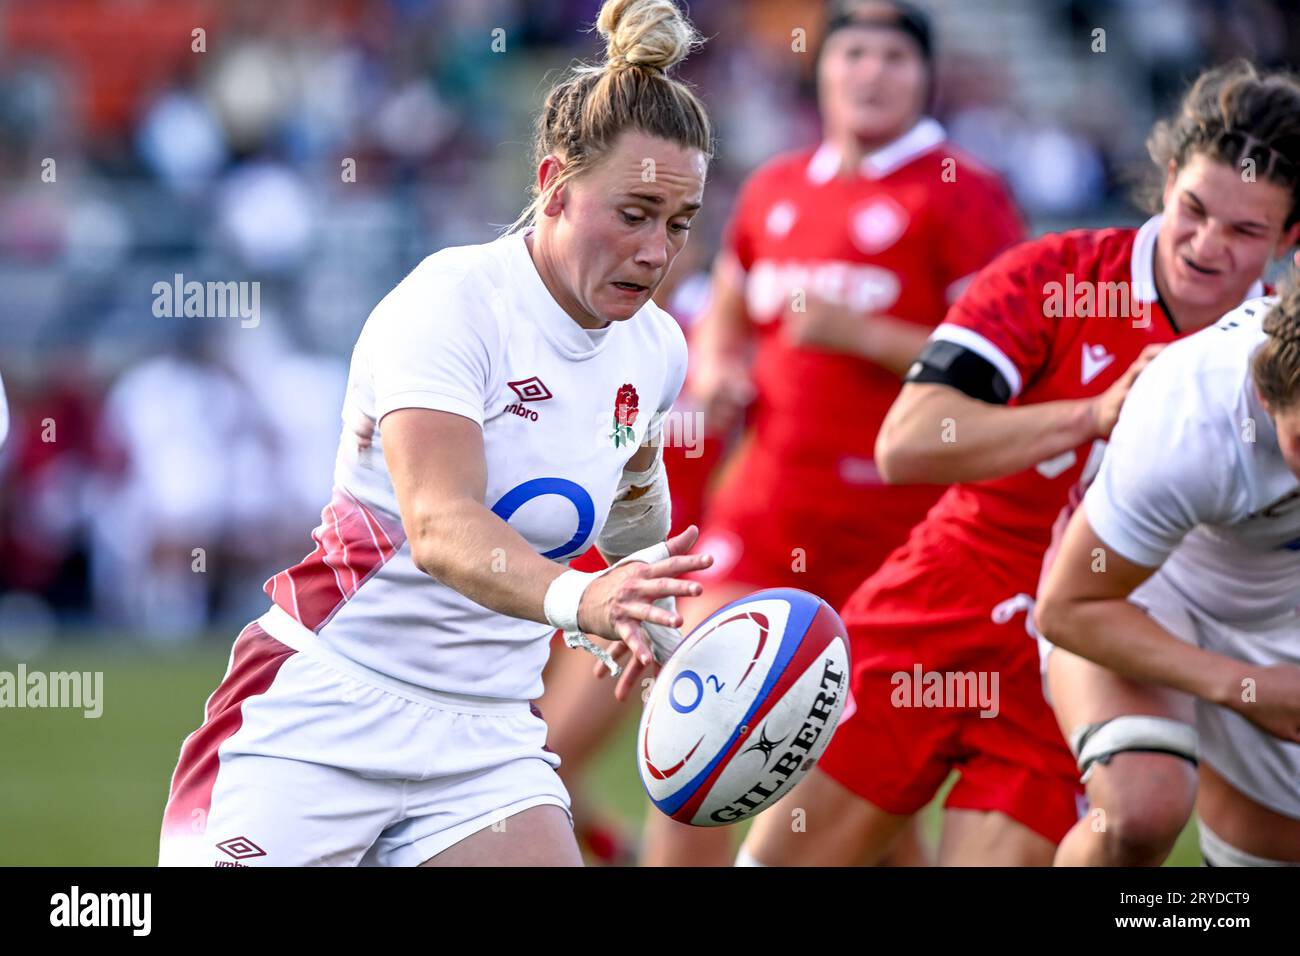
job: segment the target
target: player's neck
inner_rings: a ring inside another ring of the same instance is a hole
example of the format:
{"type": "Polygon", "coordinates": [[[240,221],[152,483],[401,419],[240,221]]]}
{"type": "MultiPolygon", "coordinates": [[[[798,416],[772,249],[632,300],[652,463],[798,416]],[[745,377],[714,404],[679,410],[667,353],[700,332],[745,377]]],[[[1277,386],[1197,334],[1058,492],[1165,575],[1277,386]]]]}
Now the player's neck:
{"type": "Polygon", "coordinates": [[[897,141],[904,136],[919,122],[919,117],[899,129],[877,136],[863,137],[847,130],[837,135],[827,137],[840,155],[840,175],[851,175],[857,171],[865,158],[897,141]]]}
{"type": "Polygon", "coordinates": [[[552,298],[561,309],[581,327],[588,330],[596,330],[604,328],[608,323],[584,311],[572,296],[567,293],[563,285],[558,279],[559,273],[549,254],[549,245],[538,240],[538,234],[535,230],[525,235],[524,242],[540,278],[552,298]]]}

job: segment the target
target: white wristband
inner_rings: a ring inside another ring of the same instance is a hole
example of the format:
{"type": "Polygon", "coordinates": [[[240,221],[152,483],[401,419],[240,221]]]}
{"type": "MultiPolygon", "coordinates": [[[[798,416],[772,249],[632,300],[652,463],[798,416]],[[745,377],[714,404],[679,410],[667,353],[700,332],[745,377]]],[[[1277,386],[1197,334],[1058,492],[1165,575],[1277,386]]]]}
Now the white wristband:
{"type": "Polygon", "coordinates": [[[568,569],[550,583],[544,598],[544,614],[549,624],[565,632],[580,632],[578,621],[579,605],[587,587],[600,574],[568,569]]]}
{"type": "MultiPolygon", "coordinates": [[[[564,632],[565,643],[570,647],[583,649],[600,659],[615,677],[620,675],[621,669],[608,652],[588,639],[578,626],[578,611],[582,597],[592,580],[623,564],[635,561],[654,563],[670,556],[666,542],[659,542],[625,557],[610,567],[598,572],[584,572],[568,569],[551,582],[544,598],[544,614],[549,624],[564,632]]],[[[678,629],[641,621],[641,626],[650,638],[656,662],[663,664],[684,638],[678,629]]],[[[671,613],[676,613],[674,598],[670,596],[652,602],[671,613]]]]}

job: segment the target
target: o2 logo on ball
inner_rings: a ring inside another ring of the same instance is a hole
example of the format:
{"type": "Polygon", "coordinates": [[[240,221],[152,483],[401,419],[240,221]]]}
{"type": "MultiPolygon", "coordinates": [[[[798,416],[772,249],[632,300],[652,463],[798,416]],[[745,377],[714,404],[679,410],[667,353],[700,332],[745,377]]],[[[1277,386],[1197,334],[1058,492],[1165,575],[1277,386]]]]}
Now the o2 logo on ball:
{"type": "MultiPolygon", "coordinates": [[[[695,670],[683,670],[674,677],[668,693],[668,703],[677,714],[688,715],[695,711],[704,700],[706,683],[719,695],[727,685],[712,672],[703,680],[695,670]]],[[[767,642],[770,629],[770,620],[761,612],[747,611],[721,618],[697,636],[691,635],[696,646],[711,634],[732,623],[745,622],[754,625],[756,634],[755,647],[742,675],[735,685],[737,690],[742,686],[758,661],[767,642]]],[[[706,737],[702,734],[679,761],[662,768],[651,762],[647,739],[644,756],[646,769],[652,778],[659,780],[668,779],[681,770],[694,755],[706,737]]]]}
{"type": "MultiPolygon", "coordinates": [[[[680,673],[674,681],[669,696],[669,701],[673,709],[679,713],[689,714],[698,707],[704,696],[704,683],[696,672],[687,670],[680,673]],[[684,681],[692,687],[694,696],[689,704],[684,704],[679,698],[679,685],[684,681]]],[[[717,692],[721,692],[725,685],[718,679],[716,675],[710,674],[706,680],[717,692]]]]}
{"type": "MultiPolygon", "coordinates": [[[[689,714],[696,710],[704,699],[706,682],[694,670],[685,670],[678,674],[671,685],[668,696],[668,700],[673,710],[681,714],[689,714]]],[[[645,755],[646,768],[654,779],[663,780],[671,777],[681,770],[696,752],[705,738],[702,734],[683,758],[670,766],[661,768],[650,762],[648,748],[645,755]]],[[[719,694],[725,685],[715,674],[709,674],[706,681],[719,694]]]]}

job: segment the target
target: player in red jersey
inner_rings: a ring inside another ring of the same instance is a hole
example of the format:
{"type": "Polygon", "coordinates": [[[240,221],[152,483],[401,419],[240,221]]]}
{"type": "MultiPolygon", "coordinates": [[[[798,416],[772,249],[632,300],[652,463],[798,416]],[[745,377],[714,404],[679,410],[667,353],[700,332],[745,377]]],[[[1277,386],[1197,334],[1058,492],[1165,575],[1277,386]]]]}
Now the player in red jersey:
{"type": "MultiPolygon", "coordinates": [[[[1130,384],[1161,344],[1205,326],[1263,288],[1260,277],[1274,256],[1296,240],[1286,192],[1218,154],[1191,142],[1164,168],[1163,214],[1134,229],[1083,230],[1042,237],[1003,254],[975,280],[934,334],[881,428],[876,457],[889,480],[955,482],[897,551],[859,588],[842,611],[853,646],[852,696],[830,747],[808,779],[757,820],[741,852],[742,864],[841,864],[876,861],[914,813],[929,802],[954,769],[961,775],[947,798],[941,864],[1046,864],[1079,815],[1078,769],[1043,696],[1029,617],[1043,553],[1070,486],[1095,466],[1130,384]],[[790,813],[799,808],[807,831],[791,832],[790,813]]],[[[1218,123],[1217,135],[1267,141],[1275,117],[1267,109],[1238,111],[1218,123]]],[[[1212,105],[1222,92],[1231,70],[1204,77],[1195,94],[1212,105]]]]}
{"type": "MultiPolygon", "coordinates": [[[[1093,812],[1071,829],[1056,852],[1056,865],[1160,865],[1169,854],[1198,801],[1198,761],[1206,750],[1198,744],[1197,700],[1175,688],[1129,679],[1102,665],[1043,641],[1048,693],[1062,731],[1076,753],[1093,812]]],[[[1263,243],[1280,229],[1291,244],[1300,236],[1300,81],[1282,74],[1262,79],[1249,67],[1240,66],[1226,78],[1221,89],[1210,85],[1189,95],[1177,120],[1161,128],[1151,141],[1152,153],[1160,160],[1196,148],[1228,164],[1257,171],[1262,195],[1251,218],[1234,209],[1241,230],[1263,243]],[[1220,98],[1237,113],[1269,118],[1267,124],[1220,117],[1220,98]],[[1240,135],[1223,135],[1222,129],[1256,125],[1268,129],[1250,142],[1240,135]]],[[[1222,715],[1209,717],[1210,750],[1200,770],[1202,812],[1226,805],[1251,807],[1251,798],[1236,795],[1211,764],[1224,765],[1217,728],[1222,715]]],[[[1268,843],[1277,833],[1290,831],[1258,805],[1251,817],[1255,832],[1222,833],[1236,847],[1251,847],[1269,858],[1295,852],[1296,841],[1268,843]]],[[[1130,600],[1165,628],[1178,628],[1156,585],[1135,592],[1130,600]]],[[[1082,502],[1082,486],[1072,493],[1070,506],[1056,521],[1052,552],[1060,545],[1074,505],[1082,502]]],[[[1220,442],[1192,452],[1222,461],[1220,442]]],[[[1196,606],[1230,598],[1226,593],[1197,595],[1196,606]]],[[[1250,620],[1251,614],[1229,615],[1234,625],[1250,620]]],[[[1105,608],[1104,613],[1124,614],[1125,608],[1105,608]]],[[[1202,826],[1202,845],[1213,839],[1202,826]]],[[[1053,553],[1044,561],[1044,584],[1053,553]]],[[[1248,630],[1264,630],[1252,620],[1248,630]]],[[[1294,781],[1281,790],[1294,792],[1294,781]]]]}
{"type": "MultiPolygon", "coordinates": [[[[904,2],[832,3],[816,66],[825,140],[820,146],[778,156],[757,170],[742,189],[714,272],[712,301],[692,335],[690,387],[704,404],[708,431],[726,433],[752,395],[754,402],[743,441],[709,500],[700,540],[717,561],[704,578],[707,598],[683,603],[682,614],[691,627],[719,607],[764,587],[796,587],[816,593],[837,608],[902,540],[940,495],[935,486],[886,487],[872,458],[877,429],[931,330],[972,275],[1024,235],[1019,217],[1000,180],[946,141],[942,127],[925,113],[932,85],[930,26],[923,14],[904,2]]],[[[652,864],[731,862],[731,832],[694,829],[652,813],[645,861],[652,864]]]]}

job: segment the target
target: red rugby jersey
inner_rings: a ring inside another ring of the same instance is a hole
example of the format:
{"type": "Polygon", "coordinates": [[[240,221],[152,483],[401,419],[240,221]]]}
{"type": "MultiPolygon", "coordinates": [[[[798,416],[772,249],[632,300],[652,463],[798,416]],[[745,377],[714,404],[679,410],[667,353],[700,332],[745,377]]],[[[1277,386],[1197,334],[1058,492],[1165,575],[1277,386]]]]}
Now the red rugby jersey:
{"type": "MultiPolygon", "coordinates": [[[[742,190],[724,242],[744,270],[745,309],[758,337],[753,374],[758,395],[749,420],[763,459],[800,465],[791,492],[817,497],[829,486],[881,484],[872,459],[878,427],[902,385],[896,375],[865,359],[791,344],[779,331],[796,289],[853,307],[864,315],[887,314],[928,328],[937,325],[972,275],[1024,236],[1021,219],[1000,180],[946,141],[940,124],[925,118],[900,139],[864,158],[856,176],[839,177],[840,156],[830,144],[776,157],[755,171],[742,190]]],[[[924,498],[916,520],[939,494],[933,486],[895,491],[924,498]]]]}
{"type": "MultiPolygon", "coordinates": [[[[999,370],[1012,388],[1011,405],[1089,398],[1105,391],[1120,377],[1148,344],[1170,342],[1180,335],[1159,302],[1154,280],[1154,257],[1160,217],[1155,217],[1138,229],[1079,230],[1045,236],[1008,251],[985,269],[951,310],[932,337],[955,342],[982,356],[999,370]]],[[[915,533],[927,537],[935,532],[959,540],[967,549],[1003,566],[1022,567],[1036,578],[1037,565],[1050,542],[1052,524],[1067,501],[1071,486],[1097,469],[1106,443],[1096,439],[1020,473],[993,480],[955,484],[948,489],[915,533]]],[[[1247,292],[1247,299],[1265,293],[1262,281],[1247,292]]]]}

